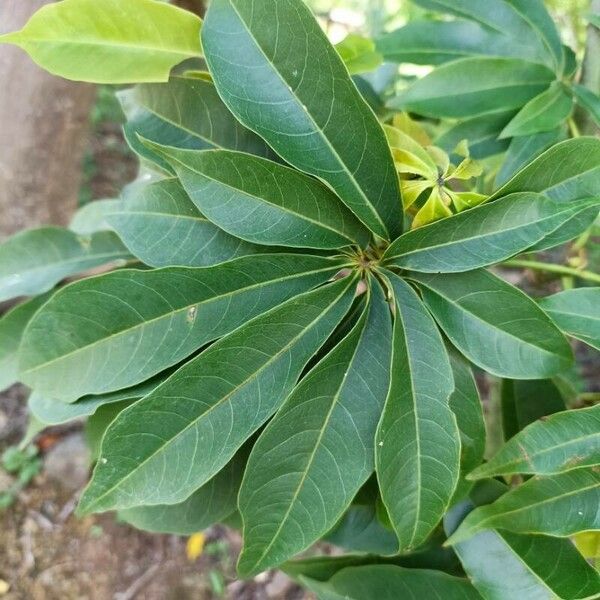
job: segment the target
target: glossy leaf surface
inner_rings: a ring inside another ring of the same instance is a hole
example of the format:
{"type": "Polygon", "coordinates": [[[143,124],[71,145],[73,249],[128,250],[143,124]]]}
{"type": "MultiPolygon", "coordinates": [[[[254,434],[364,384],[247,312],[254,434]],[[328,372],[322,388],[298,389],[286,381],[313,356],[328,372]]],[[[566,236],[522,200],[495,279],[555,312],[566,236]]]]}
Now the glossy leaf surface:
{"type": "Polygon", "coordinates": [[[350,209],[375,233],[384,238],[395,237],[401,230],[400,192],[390,152],[380,125],[352,82],[341,59],[302,0],[215,0],[210,5],[202,35],[208,63],[218,91],[229,108],[241,122],[261,135],[288,163],[327,182],[350,209]]]}
{"type": "Polygon", "coordinates": [[[447,508],[458,481],[459,472],[460,439],[456,418],[448,404],[454,385],[451,367],[442,339],[433,320],[411,287],[398,277],[390,273],[387,278],[393,295],[396,314],[394,326],[390,388],[376,438],[376,466],[381,495],[398,538],[400,550],[411,550],[423,543],[439,522],[447,508]]]}
{"type": "Polygon", "coordinates": [[[307,548],[334,526],[374,468],[374,436],[388,389],[391,336],[391,317],[382,291],[377,283],[373,281],[370,299],[365,311],[352,331],[302,380],[260,437],[251,454],[239,498],[239,505],[244,525],[244,548],[239,561],[238,570],[245,575],[259,572],[284,561],[307,548]]]}
{"type": "Polygon", "coordinates": [[[549,89],[527,103],[502,132],[501,138],[531,135],[552,130],[561,125],[570,114],[573,107],[573,100],[565,85],[559,82],[551,85],[549,89]]]}
{"type": "Polygon", "coordinates": [[[553,78],[552,72],[542,66],[515,59],[504,59],[475,57],[462,59],[445,64],[417,81],[389,103],[392,108],[408,110],[425,116],[443,118],[462,118],[519,108],[547,88],[553,78]]]}
{"type": "Polygon", "coordinates": [[[365,246],[369,239],[369,232],[325,185],[308,176],[290,168],[262,158],[242,153],[223,151],[199,152],[162,148],[161,152],[171,164],[187,192],[200,211],[214,223],[232,235],[254,243],[323,249],[335,249],[356,243],[365,246]]]}
{"type": "Polygon", "coordinates": [[[174,179],[165,179],[143,187],[139,192],[118,207],[118,211],[114,211],[106,217],[130,251],[146,264],[155,267],[178,266],[199,267],[210,266],[228,261],[238,257],[268,251],[268,249],[245,242],[226,233],[202,215],[187,195],[179,182],[174,179]]]}
{"type": "MultiPolygon", "coordinates": [[[[533,600],[553,600],[558,597],[567,600],[593,599],[600,588],[600,574],[589,565],[569,540],[536,535],[517,534],[501,530],[497,531],[483,531],[464,541],[453,546],[467,574],[485,600],[505,600],[509,598],[525,598],[533,600]]],[[[473,509],[473,505],[469,502],[453,507],[446,519],[446,527],[450,534],[457,526],[464,515],[473,509]]]]}
{"type": "Polygon", "coordinates": [[[4,390],[18,381],[18,350],[25,328],[35,313],[49,297],[44,295],[26,301],[13,308],[0,318],[0,391],[4,390]]]}
{"type": "Polygon", "coordinates": [[[560,329],[569,335],[578,339],[596,349],[600,351],[600,288],[580,288],[567,290],[541,300],[540,305],[546,313],[550,316],[560,329]]]}
{"type": "Polygon", "coordinates": [[[20,352],[21,378],[32,387],[50,397],[73,400],[84,395],[108,392],[133,385],[180,361],[203,345],[235,329],[251,318],[289,298],[331,278],[339,268],[339,263],[325,258],[289,255],[267,255],[237,259],[229,263],[203,269],[174,268],[150,271],[124,270],[74,284],[59,291],[29,325],[20,352]],[[57,330],[63,334],[59,337],[48,335],[57,330]]]}
{"type": "Polygon", "coordinates": [[[118,514],[119,518],[139,529],[155,533],[165,533],[181,535],[191,535],[201,531],[234,513],[237,507],[237,496],[243,473],[247,453],[241,450],[222,470],[185,500],[179,504],[147,506],[142,506],[121,510],[118,514]]]}
{"type": "Polygon", "coordinates": [[[572,353],[567,341],[543,311],[522,292],[487,271],[479,270],[457,274],[433,275],[410,274],[420,285],[425,302],[440,326],[452,342],[469,360],[490,372],[499,376],[524,379],[536,379],[551,376],[569,367],[572,361],[572,353]]]}
{"type": "Polygon", "coordinates": [[[178,371],[154,392],[119,415],[105,435],[101,454],[92,479],[81,500],[80,511],[85,512],[127,508],[141,504],[172,504],[181,502],[223,468],[246,440],[278,409],[294,386],[305,365],[329,336],[348,310],[353,299],[356,283],[352,277],[297,297],[254,319],[214,344],[178,371]],[[123,456],[131,457],[126,461],[121,460],[123,456]]]}
{"type": "Polygon", "coordinates": [[[422,272],[437,273],[469,271],[496,263],[522,252],[554,231],[578,212],[593,206],[600,207],[600,199],[589,199],[568,203],[550,199],[540,194],[522,193],[509,195],[495,201],[413,230],[402,235],[388,248],[384,257],[388,264],[401,268],[422,272]]]}
{"type": "Polygon", "coordinates": [[[557,537],[567,537],[579,532],[600,529],[600,512],[598,498],[600,487],[600,473],[593,469],[584,468],[546,477],[534,477],[523,484],[507,492],[493,503],[478,508],[469,515],[449,540],[450,544],[455,544],[484,529],[502,529],[517,533],[544,534],[557,537]]]}
{"type": "Polygon", "coordinates": [[[99,232],[89,236],[79,236],[68,230],[57,227],[45,227],[38,229],[25,230],[11,237],[0,245],[0,302],[20,296],[41,294],[49,290],[65,278],[104,265],[123,265],[126,260],[132,257],[114,233],[110,232],[99,232]]]}
{"type": "Polygon", "coordinates": [[[506,443],[494,457],[471,473],[469,479],[476,479],[521,473],[539,475],[551,475],[581,467],[590,467],[600,465],[600,404],[590,408],[560,412],[550,416],[546,419],[534,422],[506,443]]]}
{"type": "Polygon", "coordinates": [[[184,60],[202,54],[199,39],[201,20],[194,14],[163,3],[150,0],[65,0],[42,7],[37,11],[21,31],[0,36],[0,42],[16,44],[27,52],[35,62],[51,73],[68,79],[98,83],[130,83],[150,81],[167,81],[171,68],[184,60]]]}

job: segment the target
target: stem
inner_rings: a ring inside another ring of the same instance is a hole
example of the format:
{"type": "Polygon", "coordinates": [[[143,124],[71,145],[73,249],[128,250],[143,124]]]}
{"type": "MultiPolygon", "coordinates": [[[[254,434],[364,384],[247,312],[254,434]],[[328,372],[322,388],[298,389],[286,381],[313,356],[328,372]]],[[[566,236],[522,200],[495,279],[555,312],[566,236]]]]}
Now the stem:
{"type": "Polygon", "coordinates": [[[584,280],[593,282],[600,283],[600,275],[586,270],[581,270],[561,265],[528,260],[514,259],[501,263],[505,266],[511,268],[525,268],[559,274],[568,276],[577,277],[584,280]]]}
{"type": "Polygon", "coordinates": [[[568,121],[569,128],[571,132],[572,137],[575,138],[581,137],[581,133],[578,126],[573,118],[569,118],[568,121]]]}

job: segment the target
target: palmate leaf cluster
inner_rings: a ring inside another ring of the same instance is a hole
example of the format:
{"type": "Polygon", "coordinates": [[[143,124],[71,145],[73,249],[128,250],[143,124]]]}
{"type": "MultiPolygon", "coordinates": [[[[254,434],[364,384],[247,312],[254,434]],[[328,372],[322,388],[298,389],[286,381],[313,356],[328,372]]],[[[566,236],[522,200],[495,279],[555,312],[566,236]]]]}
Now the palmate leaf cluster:
{"type": "MultiPolygon", "coordinates": [[[[600,577],[567,538],[580,532],[599,530],[600,415],[597,406],[569,411],[551,379],[571,368],[574,359],[566,334],[598,349],[599,288],[573,289],[536,301],[498,276],[491,267],[522,252],[553,247],[573,239],[593,223],[600,205],[600,140],[592,138],[567,139],[539,155],[496,190],[445,219],[428,218],[417,228],[401,203],[408,165],[440,156],[403,115],[385,129],[358,90],[345,65],[302,0],[212,0],[200,34],[205,62],[199,58],[198,18],[167,5],[140,0],[130,3],[143,18],[136,27],[103,29],[102,18],[130,19],[122,3],[67,0],[41,12],[23,31],[5,40],[22,46],[47,68],[74,79],[143,83],[120,94],[128,117],[124,133],[149,170],[118,199],[96,204],[93,214],[79,213],[70,229],[46,228],[20,233],[0,246],[0,300],[33,295],[0,320],[0,387],[20,380],[33,390],[28,404],[39,428],[86,417],[104,433],[93,476],[80,501],[79,514],[115,510],[124,521],[150,531],[190,534],[219,521],[243,528],[244,545],[238,567],[242,577],[280,566],[324,599],[425,597],[464,598],[593,598],[600,592],[600,577]],[[484,463],[486,432],[473,366],[503,379],[504,429],[511,437],[492,459],[484,463]],[[323,537],[352,553],[334,558],[291,560],[323,537]],[[105,45],[91,71],[84,51],[88,37],[105,45]],[[110,271],[52,289],[61,281],[96,266],[110,271]]],[[[505,96],[525,102],[567,69],[568,59],[540,2],[494,1],[520,45],[482,27],[473,11],[468,20],[428,23],[427,27],[468,29],[465,41],[486,34],[481,47],[508,57],[484,59],[489,68],[471,71],[505,81],[507,72],[524,80],[505,96]],[[523,28],[533,20],[541,30],[523,37],[523,28]]],[[[427,77],[408,91],[402,106],[418,113],[417,91],[427,77]]],[[[473,103],[498,111],[489,94],[473,90],[473,103]]],[[[435,106],[469,106],[442,93],[435,106]]],[[[416,41],[442,43],[445,37],[416,32],[416,41]]],[[[426,8],[440,9],[448,3],[422,0],[426,8]]],[[[474,174],[472,159],[464,157],[463,172],[474,174]]],[[[432,63],[447,63],[446,47],[432,63]]],[[[448,164],[441,175],[458,172],[448,164]]]]}

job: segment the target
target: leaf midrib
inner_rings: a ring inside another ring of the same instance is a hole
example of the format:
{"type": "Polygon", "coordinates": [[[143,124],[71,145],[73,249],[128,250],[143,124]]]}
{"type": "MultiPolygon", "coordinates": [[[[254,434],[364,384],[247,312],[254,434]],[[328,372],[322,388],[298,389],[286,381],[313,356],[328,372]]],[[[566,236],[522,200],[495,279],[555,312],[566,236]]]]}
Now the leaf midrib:
{"type": "MultiPolygon", "coordinates": [[[[349,170],[344,162],[321,128],[317,124],[305,105],[298,98],[292,91],[290,96],[294,99],[296,106],[300,108],[308,118],[315,128],[315,131],[319,133],[319,137],[323,140],[340,166],[350,179],[354,189],[358,191],[370,213],[377,221],[383,232],[388,232],[387,228],[381,217],[360,186],[359,186],[354,174],[349,170]]],[[[267,63],[271,66],[273,71],[285,86],[291,90],[291,86],[271,61],[262,47],[252,34],[249,28],[234,4],[232,0],[228,0],[229,4],[238,17],[240,22],[243,26],[259,51],[260,51],[267,63]]]]}
{"type": "MultiPolygon", "coordinates": [[[[326,311],[320,314],[306,327],[297,335],[292,338],[260,367],[232,389],[182,429],[168,441],[143,460],[137,467],[99,496],[87,507],[86,512],[113,491],[162,451],[201,420],[218,408],[283,355],[317,323],[328,314],[330,310],[347,292],[355,278],[350,276],[348,284],[329,305],[326,311]]],[[[249,322],[255,321],[280,308],[279,305],[255,318],[249,322]]],[[[166,381],[148,395],[149,396],[155,393],[164,385],[170,382],[168,378],[166,381]]],[[[218,341],[211,349],[220,348],[218,341]]],[[[131,408],[132,411],[138,404],[134,404],[131,408]]]]}
{"type": "MultiPolygon", "coordinates": [[[[239,293],[243,293],[262,286],[281,282],[286,280],[336,269],[338,265],[299,273],[293,275],[261,282],[252,285],[248,287],[238,289],[223,295],[212,297],[205,301],[191,303],[180,309],[172,311],[142,322],[127,329],[122,330],[83,346],[63,355],[29,369],[21,371],[23,373],[31,373],[46,368],[53,363],[61,361],[76,353],[89,350],[92,347],[106,342],[116,337],[130,332],[159,320],[181,313],[201,304],[205,306],[215,301],[220,301],[229,296],[232,297],[239,293]]],[[[340,262],[339,269],[345,266],[340,262]]]]}
{"type": "MultiPolygon", "coordinates": [[[[320,448],[323,437],[331,419],[334,411],[338,406],[340,397],[346,386],[347,381],[344,376],[332,399],[331,404],[308,460],[299,482],[290,501],[289,506],[282,518],[280,523],[271,540],[258,559],[254,561],[253,565],[254,569],[261,564],[265,557],[278,539],[285,524],[291,514],[292,510],[308,476],[308,474],[314,462],[317,452],[320,448]]],[[[356,357],[367,323],[365,318],[363,325],[363,329],[348,364],[350,369],[356,357]]]]}

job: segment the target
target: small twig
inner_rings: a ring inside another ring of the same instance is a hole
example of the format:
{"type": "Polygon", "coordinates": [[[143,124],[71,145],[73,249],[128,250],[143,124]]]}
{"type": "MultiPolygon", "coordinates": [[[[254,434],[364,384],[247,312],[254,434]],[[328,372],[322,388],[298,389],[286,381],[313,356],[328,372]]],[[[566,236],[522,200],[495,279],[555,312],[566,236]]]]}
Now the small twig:
{"type": "Polygon", "coordinates": [[[133,582],[127,590],[123,592],[119,592],[114,595],[114,600],[133,600],[135,597],[153,578],[156,574],[161,564],[155,564],[148,569],[137,579],[133,582]]]}
{"type": "Polygon", "coordinates": [[[59,513],[57,517],[57,523],[64,523],[74,511],[78,501],[80,493],[79,489],[65,504],[59,513]]]}
{"type": "Polygon", "coordinates": [[[563,275],[570,276],[597,283],[600,283],[600,275],[586,270],[581,270],[574,268],[550,263],[546,263],[535,261],[516,259],[504,261],[503,266],[511,268],[526,268],[534,270],[543,271],[563,275]]]}

